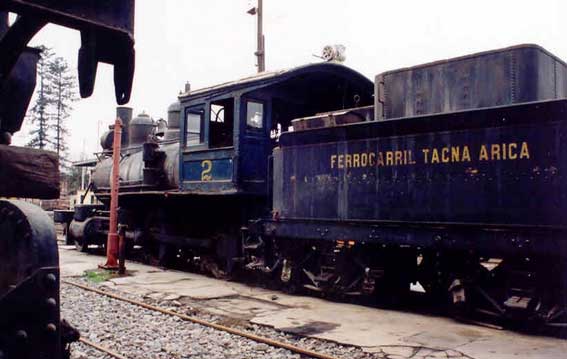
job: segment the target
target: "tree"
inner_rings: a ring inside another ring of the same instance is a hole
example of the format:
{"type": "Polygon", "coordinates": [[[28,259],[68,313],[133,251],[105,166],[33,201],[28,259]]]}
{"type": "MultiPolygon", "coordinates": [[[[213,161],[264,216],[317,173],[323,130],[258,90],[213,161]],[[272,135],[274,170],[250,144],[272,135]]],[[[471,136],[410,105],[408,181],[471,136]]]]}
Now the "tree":
{"type": "Polygon", "coordinates": [[[67,169],[68,157],[66,139],[68,132],[65,121],[70,115],[72,108],[72,104],[76,99],[76,82],[75,78],[71,73],[70,69],[66,61],[61,57],[56,57],[49,63],[49,73],[52,89],[53,99],[52,103],[53,109],[53,114],[51,123],[49,127],[53,132],[53,146],[55,151],[59,157],[61,167],[67,169]]]}
{"type": "Polygon", "coordinates": [[[37,67],[37,78],[39,83],[36,89],[36,94],[34,102],[28,113],[34,127],[30,132],[31,137],[28,146],[41,149],[45,149],[50,142],[48,131],[49,127],[48,124],[49,110],[53,100],[53,93],[52,89],[50,71],[49,67],[53,56],[51,49],[42,45],[39,48],[41,52],[37,67]]]}
{"type": "Polygon", "coordinates": [[[37,69],[37,82],[35,98],[33,105],[28,112],[33,128],[30,132],[31,137],[28,146],[44,149],[51,148],[58,154],[61,170],[68,170],[68,157],[66,139],[68,131],[65,123],[72,109],[72,104],[76,98],[76,81],[66,61],[61,57],[56,57],[50,48],[40,45],[41,54],[37,69]]]}
{"type": "Polygon", "coordinates": [[[68,182],[68,193],[70,194],[75,193],[79,190],[82,189],[82,179],[84,167],[71,167],[68,173],[65,175],[68,182]]]}

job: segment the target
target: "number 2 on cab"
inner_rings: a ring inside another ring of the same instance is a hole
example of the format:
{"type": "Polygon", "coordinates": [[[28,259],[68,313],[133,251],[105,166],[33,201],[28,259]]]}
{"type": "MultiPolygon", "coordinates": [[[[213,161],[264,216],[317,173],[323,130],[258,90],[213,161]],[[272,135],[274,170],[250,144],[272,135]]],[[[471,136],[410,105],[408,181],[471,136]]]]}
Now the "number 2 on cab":
{"type": "Polygon", "coordinates": [[[212,180],[212,173],[211,175],[212,167],[212,161],[210,160],[203,160],[201,163],[202,170],[201,175],[201,181],[208,181],[212,180]]]}

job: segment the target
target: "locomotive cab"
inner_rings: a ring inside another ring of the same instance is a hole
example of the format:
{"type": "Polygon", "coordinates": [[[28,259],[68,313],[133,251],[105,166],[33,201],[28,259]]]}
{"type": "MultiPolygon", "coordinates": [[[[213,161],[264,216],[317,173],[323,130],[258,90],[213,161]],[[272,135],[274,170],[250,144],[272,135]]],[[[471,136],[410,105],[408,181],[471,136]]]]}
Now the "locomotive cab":
{"type": "Polygon", "coordinates": [[[372,104],[373,86],[372,82],[359,73],[341,65],[329,63],[321,63],[288,70],[261,74],[230,83],[185,93],[180,96],[182,118],[181,125],[182,138],[180,142],[180,191],[198,194],[240,194],[265,196],[269,188],[269,163],[272,150],[278,143],[280,134],[289,130],[293,119],[330,111],[372,104]]]}

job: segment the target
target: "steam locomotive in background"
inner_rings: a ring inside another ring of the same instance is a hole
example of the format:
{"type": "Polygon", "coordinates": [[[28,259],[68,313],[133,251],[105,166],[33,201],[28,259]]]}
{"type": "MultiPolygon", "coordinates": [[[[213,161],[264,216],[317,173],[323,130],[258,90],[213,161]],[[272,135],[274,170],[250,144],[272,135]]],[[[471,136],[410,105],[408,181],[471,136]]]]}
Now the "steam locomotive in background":
{"type": "MultiPolygon", "coordinates": [[[[341,64],[320,63],[283,71],[271,72],[199,90],[187,89],[169,109],[167,125],[144,114],[131,119],[131,109],[119,108],[118,114],[126,124],[120,170],[120,205],[126,238],[165,264],[174,260],[188,262],[220,276],[240,267],[275,279],[291,292],[298,288],[344,295],[374,295],[391,299],[406,295],[412,283],[419,283],[427,295],[462,311],[474,311],[497,317],[540,321],[552,326],[566,326],[567,172],[567,64],[536,45],[523,45],[382,73],[373,82],[341,64]]],[[[92,175],[92,189],[104,205],[80,205],[69,222],[69,237],[82,247],[105,240],[108,224],[106,208],[110,199],[111,133],[102,138],[103,151],[92,175]]]]}

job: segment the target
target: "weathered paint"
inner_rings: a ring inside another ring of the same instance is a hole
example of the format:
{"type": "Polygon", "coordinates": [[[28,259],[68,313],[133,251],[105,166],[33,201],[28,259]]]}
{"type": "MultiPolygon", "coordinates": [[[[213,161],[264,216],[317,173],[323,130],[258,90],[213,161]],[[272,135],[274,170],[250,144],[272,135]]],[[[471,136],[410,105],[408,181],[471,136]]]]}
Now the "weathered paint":
{"type": "Polygon", "coordinates": [[[442,113],[538,101],[564,98],[567,94],[567,64],[538,45],[519,45],[511,47],[474,54],[386,72],[376,76],[375,87],[375,105],[377,110],[374,117],[378,120],[429,114],[442,113]]]}
{"type": "Polygon", "coordinates": [[[329,130],[290,134],[275,157],[281,169],[275,178],[275,186],[282,193],[275,193],[275,207],[281,218],[298,218],[364,221],[381,221],[475,223],[511,225],[566,226],[567,199],[563,174],[567,169],[567,146],[562,145],[567,134],[566,100],[504,109],[495,109],[458,114],[448,117],[397,120],[387,124],[379,122],[363,125],[373,130],[362,133],[355,140],[349,133],[356,128],[345,126],[329,130]],[[410,124],[422,120],[428,122],[430,131],[413,133],[410,124]],[[307,142],[291,140],[293,136],[312,137],[316,143],[300,144],[307,142]],[[467,129],[458,124],[468,122],[471,128],[467,129]],[[484,128],[478,120],[487,124],[484,128]]]}

